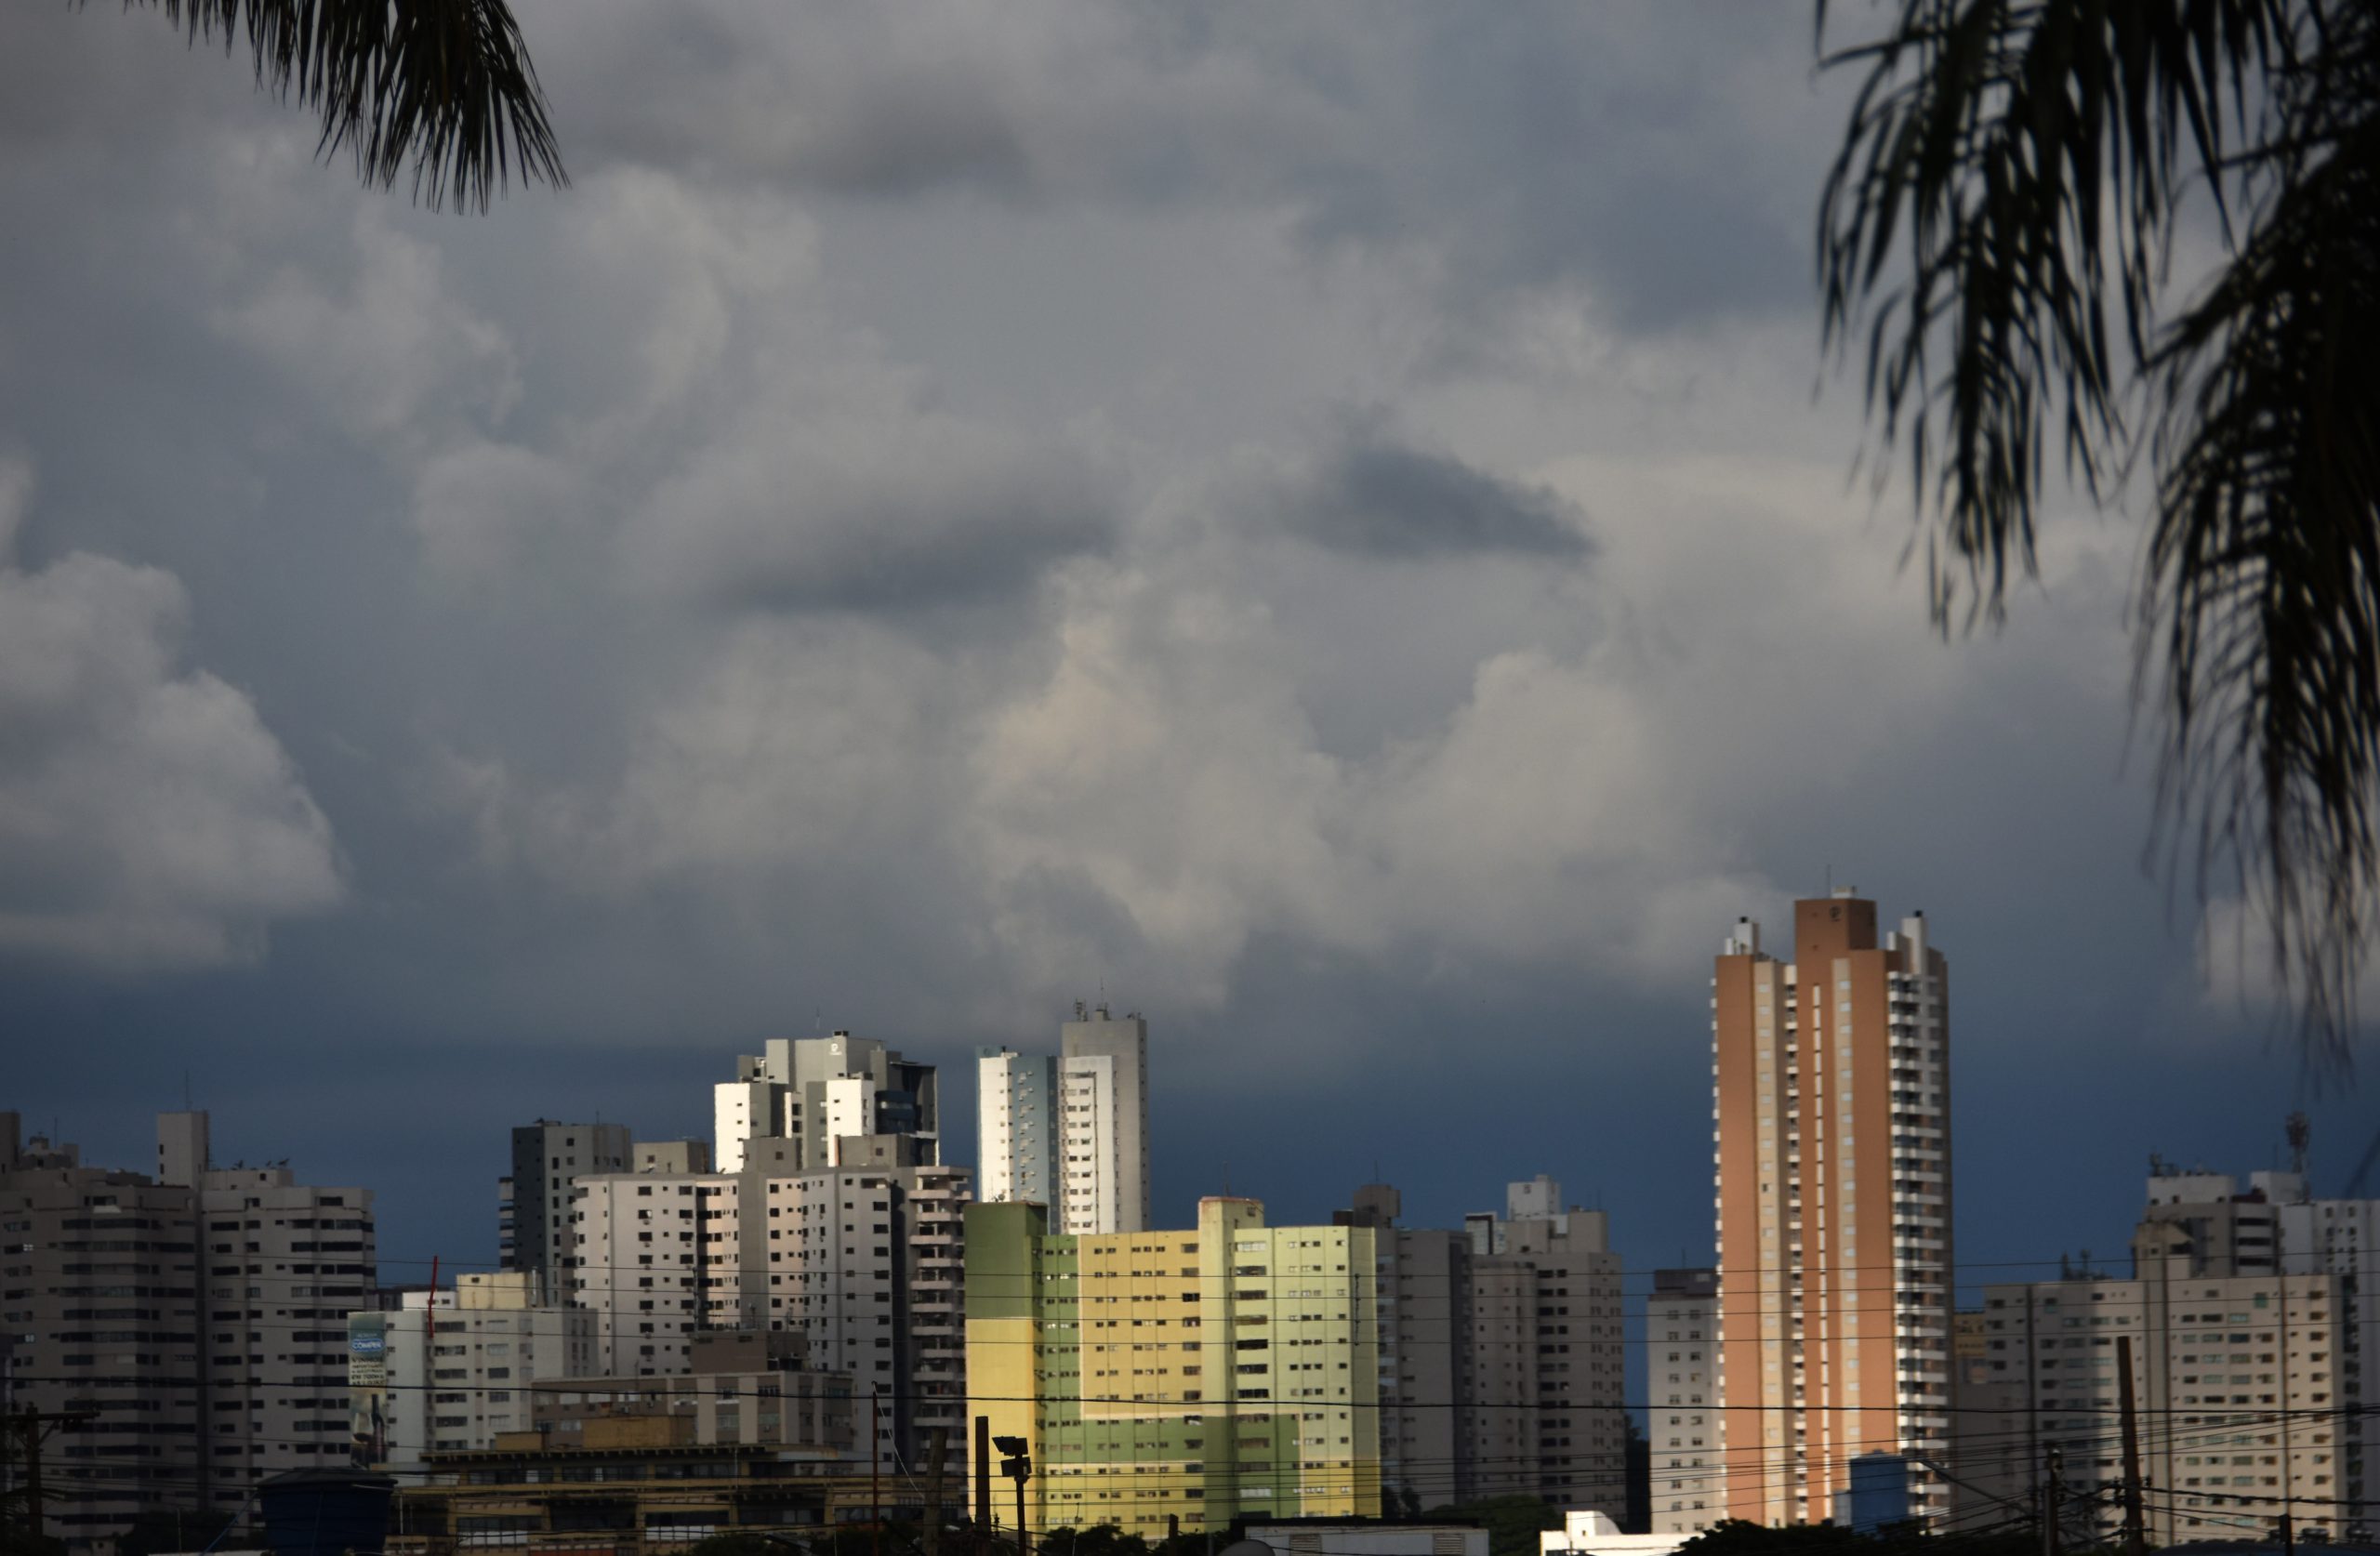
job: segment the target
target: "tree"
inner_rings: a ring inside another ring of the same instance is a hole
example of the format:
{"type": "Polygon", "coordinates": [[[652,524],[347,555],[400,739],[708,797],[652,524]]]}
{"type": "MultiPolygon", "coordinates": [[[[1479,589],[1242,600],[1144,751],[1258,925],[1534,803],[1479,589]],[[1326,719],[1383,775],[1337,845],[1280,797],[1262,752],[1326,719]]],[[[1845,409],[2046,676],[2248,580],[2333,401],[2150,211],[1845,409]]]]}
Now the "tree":
{"type": "Polygon", "coordinates": [[[567,182],[533,63],[506,0],[126,0],[161,9],[196,43],[219,39],[228,52],[245,29],[259,87],[316,111],[321,118],[320,155],[349,150],[364,184],[390,187],[410,162],[415,198],[429,206],[486,209],[492,194],[515,178],[560,186],[567,182]]]}
{"type": "Polygon", "coordinates": [[[2136,599],[2135,700],[2151,717],[2159,759],[2156,848],[2198,890],[2236,890],[2257,916],[2315,1070],[2344,1074],[2360,974],[2380,895],[2380,0],[1898,0],[1884,35],[1828,57],[1866,73],[1821,202],[1817,247],[1826,341],[1836,356],[1863,349],[1865,402],[1880,461],[1905,457],[1926,541],[1929,595],[1937,623],[1999,617],[2012,569],[2030,574],[2050,455],[2097,506],[2116,501],[2144,460],[2153,505],[2136,599]],[[2184,295],[2168,275],[2176,243],[2204,231],[2218,255],[2210,278],[2184,295]]]}
{"type": "Polygon", "coordinates": [[[1468,1522],[1488,1532],[1490,1556],[1536,1556],[1540,1548],[1540,1534],[1562,1526],[1561,1512],[1534,1495],[1514,1494],[1433,1508],[1427,1517],[1468,1522]]]}
{"type": "Polygon", "coordinates": [[[1873,1543],[1845,1528],[1831,1523],[1790,1525],[1773,1528],[1752,1520],[1724,1519],[1679,1547],[1679,1556],[1858,1556],[1873,1543]]]}

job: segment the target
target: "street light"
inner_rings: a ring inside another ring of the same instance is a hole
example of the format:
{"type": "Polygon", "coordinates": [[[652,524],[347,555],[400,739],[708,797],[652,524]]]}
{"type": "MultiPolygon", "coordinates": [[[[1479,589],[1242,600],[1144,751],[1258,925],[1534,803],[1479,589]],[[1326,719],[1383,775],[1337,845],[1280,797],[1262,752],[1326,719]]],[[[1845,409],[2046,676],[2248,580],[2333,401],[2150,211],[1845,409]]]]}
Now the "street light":
{"type": "Polygon", "coordinates": [[[1032,1469],[1026,1438],[1019,1436],[999,1436],[993,1439],[994,1444],[1004,1457],[1000,1461],[1000,1470],[1015,1483],[1019,1556],[1030,1556],[1025,1509],[1025,1486],[1032,1469]]]}

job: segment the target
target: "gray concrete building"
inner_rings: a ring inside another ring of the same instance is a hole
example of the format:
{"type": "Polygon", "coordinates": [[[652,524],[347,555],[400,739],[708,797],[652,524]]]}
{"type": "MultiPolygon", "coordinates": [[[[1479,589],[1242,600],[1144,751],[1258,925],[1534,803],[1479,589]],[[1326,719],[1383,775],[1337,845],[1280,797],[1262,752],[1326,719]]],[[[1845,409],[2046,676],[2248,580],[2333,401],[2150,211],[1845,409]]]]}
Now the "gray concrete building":
{"type": "Polygon", "coordinates": [[[499,1268],[530,1273],[538,1280],[540,1300],[564,1300],[572,1287],[570,1270],[575,1257],[575,1231],[571,1216],[570,1185],[580,1175],[634,1170],[634,1151],[628,1127],[624,1124],[568,1123],[541,1119],[510,1131],[510,1170],[499,1182],[499,1268]]]}
{"type": "Polygon", "coordinates": [[[1562,1508],[1593,1508],[1619,1517],[1625,1506],[1625,1372],[1620,1257],[1609,1248],[1606,1214],[1563,1205],[1559,1184],[1544,1177],[1509,1186],[1505,1212],[1468,1216],[1461,1233],[1396,1229],[1397,1195],[1386,1185],[1367,1185],[1340,1221],[1379,1228],[1383,1493],[1423,1508],[1497,1496],[1529,1495],[1562,1508]]]}
{"type": "Polygon", "coordinates": [[[53,1434],[45,1449],[48,1530],[77,1550],[99,1549],[142,1510],[232,1510],[270,1473],[345,1464],[350,1453],[345,1313],[371,1301],[377,1264],[369,1190],[301,1185],[286,1165],[213,1167],[206,1114],[188,1111],[158,1116],[157,1176],[84,1167],[74,1147],[22,1138],[17,1115],[0,1113],[0,1325],[15,1338],[9,1406],[90,1415],[89,1422],[53,1434]]]}
{"type": "MultiPolygon", "coordinates": [[[[4,1410],[89,1413],[88,1423],[50,1433],[43,1449],[46,1497],[43,1530],[78,1553],[99,1549],[141,1512],[210,1504],[210,1440],[201,1428],[208,1418],[196,1193],[187,1185],[159,1185],[149,1175],[82,1166],[76,1146],[23,1134],[17,1113],[0,1111],[0,1328],[11,1340],[4,1410]]],[[[0,1488],[21,1490],[24,1468],[14,1442],[0,1467],[0,1488]]]]}
{"type": "MultiPolygon", "coordinates": [[[[218,1167],[185,1149],[169,1169],[193,1178],[201,1218],[207,1450],[212,1469],[211,1500],[219,1510],[238,1506],[257,1480],[286,1470],[332,1468],[349,1461],[351,1446],[348,1393],[346,1315],[373,1300],[378,1272],[372,1191],[364,1187],[301,1184],[286,1164],[218,1167]]],[[[161,1114],[161,1132],[205,1147],[206,1114],[161,1114]]]]}

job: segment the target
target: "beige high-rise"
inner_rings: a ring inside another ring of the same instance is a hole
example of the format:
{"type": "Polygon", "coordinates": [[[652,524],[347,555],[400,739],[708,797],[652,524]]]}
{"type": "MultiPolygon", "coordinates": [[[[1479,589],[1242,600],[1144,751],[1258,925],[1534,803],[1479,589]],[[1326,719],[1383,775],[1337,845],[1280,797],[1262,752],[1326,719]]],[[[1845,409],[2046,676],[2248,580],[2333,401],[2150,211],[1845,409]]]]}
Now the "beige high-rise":
{"type": "Polygon", "coordinates": [[[1941,1457],[1948,1446],[1952,1272],[1946,963],[1916,914],[1879,943],[1875,904],[1846,890],[1795,904],[1794,962],[1763,953],[1757,923],[1742,919],[1716,961],[1712,989],[1715,1181],[1718,1255],[1720,1496],[1727,1516],[1777,1524],[1826,1520],[1858,1455],[1881,1450],[1911,1456],[1912,1512],[1934,1521],[1948,1510],[1943,1482],[1916,1459],[1941,1457]]]}

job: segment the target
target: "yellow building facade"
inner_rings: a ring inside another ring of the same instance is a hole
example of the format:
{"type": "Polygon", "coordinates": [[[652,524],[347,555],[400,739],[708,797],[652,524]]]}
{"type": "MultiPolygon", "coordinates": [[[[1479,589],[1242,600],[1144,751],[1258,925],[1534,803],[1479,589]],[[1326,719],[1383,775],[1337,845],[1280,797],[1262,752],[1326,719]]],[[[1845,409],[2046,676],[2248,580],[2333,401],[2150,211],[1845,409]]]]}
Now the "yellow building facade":
{"type": "MultiPolygon", "coordinates": [[[[989,1417],[993,1435],[1025,1438],[1034,1462],[1024,1510],[1030,1531],[1113,1523],[1144,1536],[1222,1528],[1241,1512],[1266,1517],[1378,1514],[1380,1506],[1378,1306],[1373,1228],[1265,1226],[1260,1201],[1222,1197],[1201,1200],[1196,1231],[1051,1235],[1046,1208],[1033,1204],[972,1205],[966,1219],[967,1365],[972,1412],[989,1417]]],[[[995,1521],[1014,1522],[1014,1488],[995,1486],[995,1521]]]]}

